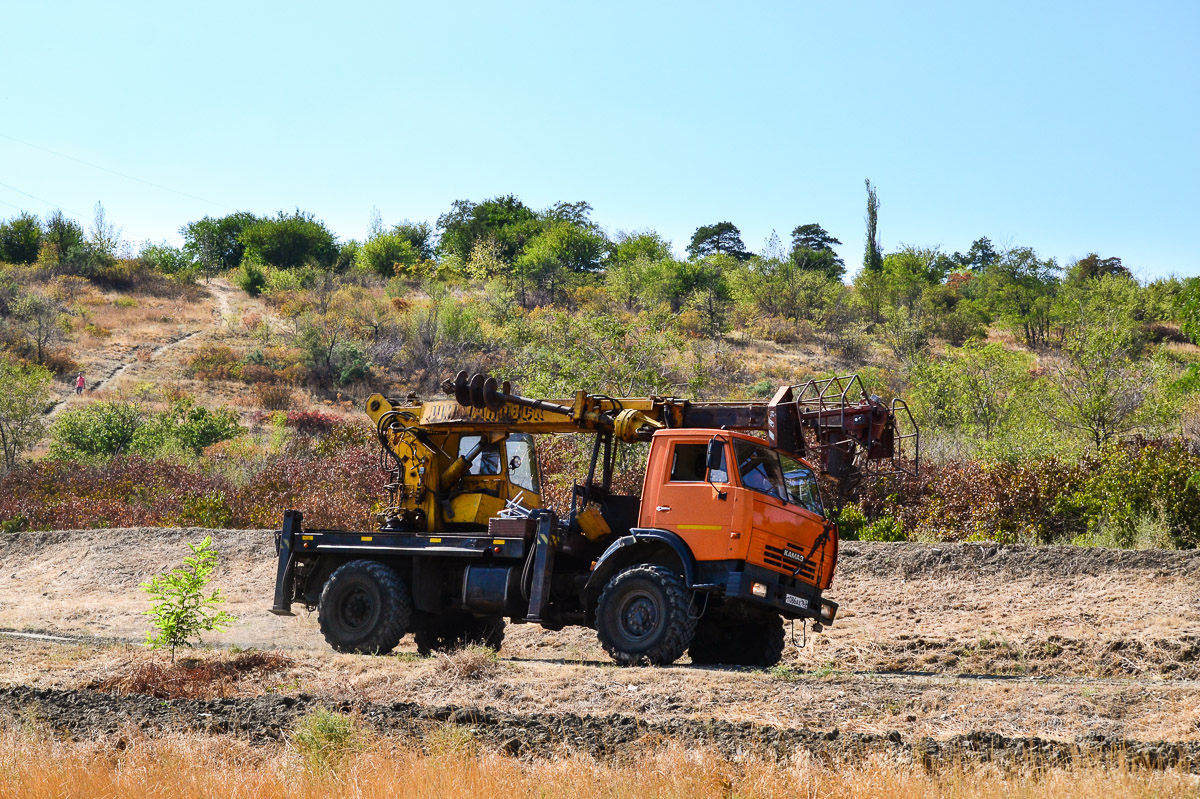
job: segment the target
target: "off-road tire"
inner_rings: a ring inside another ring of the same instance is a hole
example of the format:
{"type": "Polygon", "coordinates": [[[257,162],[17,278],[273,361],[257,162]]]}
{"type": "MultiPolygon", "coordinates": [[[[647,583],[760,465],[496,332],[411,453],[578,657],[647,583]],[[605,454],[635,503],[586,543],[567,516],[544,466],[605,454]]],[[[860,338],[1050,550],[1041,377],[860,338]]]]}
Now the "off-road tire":
{"type": "Polygon", "coordinates": [[[754,622],[712,621],[702,620],[689,649],[689,655],[694,665],[725,665],[767,668],[775,665],[780,661],[786,642],[785,630],[782,618],[776,617],[772,619],[754,622]]]}
{"type": "Polygon", "coordinates": [[[385,655],[392,651],[409,629],[412,616],[412,602],[409,590],[403,579],[389,566],[372,560],[355,560],[344,564],[333,571],[323,587],[318,607],[319,625],[324,638],[337,652],[385,655]]]}
{"type": "Polygon", "coordinates": [[[474,616],[468,624],[464,637],[466,644],[471,645],[483,646],[498,652],[502,646],[505,635],[505,619],[501,616],[489,616],[481,618],[474,616]]]}
{"type": "Polygon", "coordinates": [[[613,660],[621,665],[667,665],[678,659],[687,649],[695,632],[696,619],[689,615],[689,594],[681,577],[666,567],[655,565],[637,565],[624,569],[611,578],[601,593],[596,610],[596,628],[600,643],[613,660]]]}
{"type": "Polygon", "coordinates": [[[491,616],[480,618],[458,614],[445,614],[432,618],[425,627],[416,631],[414,635],[419,654],[425,658],[436,652],[451,651],[465,646],[476,645],[485,646],[495,651],[500,651],[505,633],[505,623],[503,617],[491,616]]]}

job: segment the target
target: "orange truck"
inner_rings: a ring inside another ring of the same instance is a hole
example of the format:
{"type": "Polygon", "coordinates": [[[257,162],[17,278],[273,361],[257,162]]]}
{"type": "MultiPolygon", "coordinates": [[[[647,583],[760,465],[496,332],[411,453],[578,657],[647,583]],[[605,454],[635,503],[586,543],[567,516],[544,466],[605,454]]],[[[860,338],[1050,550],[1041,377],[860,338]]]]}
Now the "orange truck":
{"type": "Polygon", "coordinates": [[[779,662],[785,643],[785,621],[803,620],[818,631],[835,620],[838,605],[823,596],[835,576],[838,534],[821,485],[824,475],[838,505],[868,474],[917,468],[918,436],[904,402],[869,396],[855,375],[780,387],[770,401],[697,402],[671,397],[620,398],[582,392],[565,401],[523,398],[493,378],[460,374],[442,385],[450,399],[369,397],[366,410],[376,426],[389,478],[389,502],[377,531],[305,529],[301,511],[287,510],[277,538],[278,570],[272,613],[291,616],[294,602],[316,609],[323,636],[339,652],[388,653],[411,631],[422,654],[473,643],[500,648],[507,620],[556,630],[572,624],[593,627],[604,649],[618,664],[669,664],[687,653],[693,663],[769,666],[779,662]],[[535,437],[550,434],[592,435],[587,475],[574,482],[569,507],[552,509],[543,500],[535,437]],[[613,488],[619,449],[647,449],[641,495],[620,495],[613,488]]]}

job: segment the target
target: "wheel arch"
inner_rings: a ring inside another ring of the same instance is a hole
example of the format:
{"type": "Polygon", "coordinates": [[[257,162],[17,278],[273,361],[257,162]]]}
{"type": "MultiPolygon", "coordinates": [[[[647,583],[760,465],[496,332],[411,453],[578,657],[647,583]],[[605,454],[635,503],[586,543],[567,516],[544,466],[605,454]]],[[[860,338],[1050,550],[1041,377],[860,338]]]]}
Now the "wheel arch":
{"type": "Polygon", "coordinates": [[[683,579],[686,587],[691,588],[695,583],[697,567],[694,555],[681,537],[671,531],[654,528],[637,528],[613,542],[598,559],[585,585],[584,600],[588,625],[594,625],[596,608],[600,595],[608,581],[619,571],[631,565],[643,563],[659,565],[675,570],[683,579]]]}

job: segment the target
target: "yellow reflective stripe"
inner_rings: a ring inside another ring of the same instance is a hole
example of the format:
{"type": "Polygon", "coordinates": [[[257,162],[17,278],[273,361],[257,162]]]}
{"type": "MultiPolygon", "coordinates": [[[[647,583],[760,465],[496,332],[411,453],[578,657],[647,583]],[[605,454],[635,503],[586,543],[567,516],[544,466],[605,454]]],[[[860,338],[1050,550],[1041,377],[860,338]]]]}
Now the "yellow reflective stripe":
{"type": "Polygon", "coordinates": [[[371,536],[362,536],[360,541],[369,542],[373,541],[373,537],[371,536]]]}
{"type": "Polygon", "coordinates": [[[502,545],[506,543],[507,542],[503,539],[494,539],[492,543],[495,545],[502,545]]]}
{"type": "Polygon", "coordinates": [[[311,535],[302,535],[302,540],[313,540],[313,536],[311,535]]]}
{"type": "Polygon", "coordinates": [[[440,538],[431,538],[428,540],[432,543],[439,543],[443,540],[439,537],[440,538]]]}

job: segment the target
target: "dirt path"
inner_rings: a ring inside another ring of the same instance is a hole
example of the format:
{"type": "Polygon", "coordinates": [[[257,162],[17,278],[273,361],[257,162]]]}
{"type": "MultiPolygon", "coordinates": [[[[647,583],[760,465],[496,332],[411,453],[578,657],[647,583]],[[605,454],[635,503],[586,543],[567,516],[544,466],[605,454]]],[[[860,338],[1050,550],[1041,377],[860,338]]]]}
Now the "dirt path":
{"type": "MultiPolygon", "coordinates": [[[[100,378],[90,381],[87,389],[89,393],[113,388],[128,375],[137,375],[178,347],[200,336],[215,334],[230,315],[232,307],[231,295],[236,291],[224,278],[216,278],[207,285],[209,298],[213,305],[212,313],[213,323],[211,327],[204,327],[176,335],[165,342],[146,351],[143,344],[135,347],[124,354],[123,359],[107,367],[100,378]]],[[[84,402],[86,398],[76,399],[72,386],[45,411],[45,419],[50,420],[65,408],[84,402]]]]}

